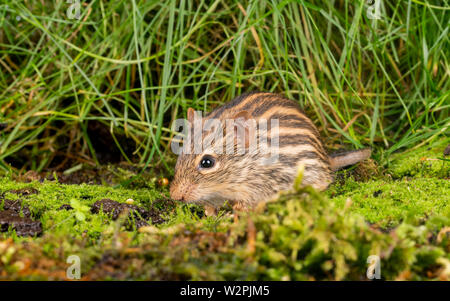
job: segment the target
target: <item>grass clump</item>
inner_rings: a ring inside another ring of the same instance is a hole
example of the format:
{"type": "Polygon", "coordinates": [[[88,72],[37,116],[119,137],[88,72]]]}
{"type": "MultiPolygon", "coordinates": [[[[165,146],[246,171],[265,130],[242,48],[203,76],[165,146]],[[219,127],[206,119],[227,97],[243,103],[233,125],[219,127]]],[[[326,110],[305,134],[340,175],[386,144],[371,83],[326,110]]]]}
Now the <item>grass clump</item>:
{"type": "Polygon", "coordinates": [[[66,13],[71,3],[60,2],[19,1],[0,1],[0,170],[20,169],[40,171],[57,167],[63,170],[71,170],[82,163],[93,165],[106,162],[107,157],[141,164],[146,167],[161,158],[165,168],[171,172],[167,157],[170,152],[171,125],[174,120],[184,116],[188,107],[208,111],[246,91],[259,90],[277,92],[297,101],[304,108],[334,149],[348,143],[350,148],[368,144],[386,150],[389,154],[445,132],[449,127],[448,32],[448,12],[440,1],[383,1],[379,20],[368,19],[366,1],[286,1],[252,0],[229,3],[225,1],[92,1],[81,6],[79,19],[71,19],[66,13]],[[62,164],[67,157],[72,161],[62,164]]]}

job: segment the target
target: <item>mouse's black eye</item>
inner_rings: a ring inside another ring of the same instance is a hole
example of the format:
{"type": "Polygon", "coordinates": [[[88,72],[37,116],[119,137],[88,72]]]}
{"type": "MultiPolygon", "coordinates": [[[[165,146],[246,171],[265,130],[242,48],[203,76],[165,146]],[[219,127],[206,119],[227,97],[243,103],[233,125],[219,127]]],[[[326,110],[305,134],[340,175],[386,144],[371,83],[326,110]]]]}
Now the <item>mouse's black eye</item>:
{"type": "Polygon", "coordinates": [[[212,168],[215,164],[215,159],[211,156],[207,155],[203,157],[200,162],[200,168],[205,168],[203,169],[212,168]]]}

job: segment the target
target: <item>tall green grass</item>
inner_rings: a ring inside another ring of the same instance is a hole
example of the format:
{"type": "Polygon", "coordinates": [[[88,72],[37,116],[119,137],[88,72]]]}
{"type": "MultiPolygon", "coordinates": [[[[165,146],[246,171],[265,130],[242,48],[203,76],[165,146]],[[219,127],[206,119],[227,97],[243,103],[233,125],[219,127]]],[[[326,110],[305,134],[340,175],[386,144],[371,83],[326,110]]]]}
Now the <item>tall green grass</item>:
{"type": "Polygon", "coordinates": [[[90,164],[98,163],[93,141],[100,138],[89,130],[89,122],[102,122],[113,136],[116,143],[110,147],[119,149],[125,160],[137,162],[144,166],[161,161],[169,168],[165,158],[170,157],[171,120],[184,116],[188,106],[207,111],[246,91],[259,90],[277,92],[298,101],[319,127],[329,147],[372,145],[382,162],[393,152],[448,135],[450,123],[449,78],[449,1],[381,1],[381,20],[368,19],[366,2],[345,0],[327,1],[271,1],[267,0],[247,1],[143,1],[95,0],[82,3],[80,19],[69,19],[66,12],[70,5],[64,1],[10,1],[0,0],[0,121],[7,124],[0,136],[0,169],[10,169],[8,162],[14,162],[18,168],[41,170],[54,166],[55,157],[62,154],[78,161],[90,164]],[[133,142],[135,152],[126,151],[119,137],[124,135],[133,142]]]}

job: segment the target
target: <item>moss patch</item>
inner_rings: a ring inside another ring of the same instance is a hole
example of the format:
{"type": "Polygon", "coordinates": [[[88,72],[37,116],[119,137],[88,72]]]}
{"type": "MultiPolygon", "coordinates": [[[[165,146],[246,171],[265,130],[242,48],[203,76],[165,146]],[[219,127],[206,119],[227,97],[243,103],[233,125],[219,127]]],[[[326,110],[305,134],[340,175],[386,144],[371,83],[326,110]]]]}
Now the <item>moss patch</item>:
{"type": "Polygon", "coordinates": [[[5,178],[0,181],[3,198],[19,200],[31,208],[34,218],[43,222],[43,234],[40,238],[18,237],[11,231],[1,234],[0,247],[0,279],[65,279],[68,255],[77,255],[81,258],[83,280],[115,279],[184,280],[188,279],[219,280],[282,280],[345,279],[366,280],[367,257],[374,254],[381,257],[384,279],[448,279],[450,241],[447,229],[450,225],[450,211],[445,200],[435,201],[448,187],[445,180],[419,179],[402,182],[373,181],[365,183],[349,182],[344,186],[334,186],[328,194],[337,194],[333,199],[308,189],[284,195],[277,201],[258,208],[257,212],[241,216],[236,224],[223,211],[219,217],[204,217],[201,207],[178,204],[168,206],[155,200],[165,196],[153,189],[133,190],[91,185],[64,185],[52,182],[17,183],[5,178]],[[93,214],[89,208],[96,201],[107,197],[122,203],[131,197],[136,205],[148,208],[159,205],[167,222],[138,229],[126,227],[129,221],[123,216],[114,221],[109,214],[93,214]],[[397,227],[388,234],[368,224],[366,220],[397,227]],[[71,210],[58,210],[65,203],[75,208],[71,210]],[[344,201],[349,197],[355,201],[349,206],[344,201]],[[428,215],[429,219],[417,222],[417,218],[428,215]],[[404,212],[409,212],[414,218],[405,218],[404,212]],[[426,191],[419,192],[424,186],[428,187],[426,191]],[[404,201],[397,203],[396,197],[404,201]]]}
{"type": "Polygon", "coordinates": [[[440,214],[450,210],[450,181],[444,179],[432,178],[419,178],[407,179],[395,181],[389,180],[375,180],[362,183],[349,179],[344,186],[333,186],[326,192],[339,207],[350,206],[351,210],[360,214],[370,223],[375,223],[384,228],[389,228],[397,225],[404,220],[411,222],[416,222],[435,214],[440,214]]]}
{"type": "Polygon", "coordinates": [[[387,166],[387,174],[388,174],[397,179],[407,176],[412,177],[436,177],[450,179],[450,156],[444,157],[444,149],[450,144],[450,137],[441,136],[433,142],[424,145],[416,149],[412,149],[401,153],[392,155],[389,159],[389,163],[387,166]]]}

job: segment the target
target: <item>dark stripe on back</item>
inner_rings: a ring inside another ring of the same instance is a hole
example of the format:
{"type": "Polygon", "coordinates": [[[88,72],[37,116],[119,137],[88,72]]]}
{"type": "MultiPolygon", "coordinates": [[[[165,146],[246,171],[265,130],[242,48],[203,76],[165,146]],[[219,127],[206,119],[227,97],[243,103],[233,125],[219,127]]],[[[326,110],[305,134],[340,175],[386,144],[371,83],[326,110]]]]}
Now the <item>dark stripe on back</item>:
{"type": "Polygon", "coordinates": [[[248,110],[253,107],[254,107],[254,109],[252,115],[256,118],[262,115],[266,112],[270,110],[271,108],[276,107],[291,108],[297,110],[301,113],[301,111],[298,105],[292,101],[282,98],[277,98],[272,95],[265,95],[264,100],[262,102],[260,98],[255,99],[250,103],[244,106],[244,109],[248,110]],[[260,100],[260,103],[256,103],[256,100],[260,100]]]}
{"type": "Polygon", "coordinates": [[[304,116],[292,114],[284,115],[278,113],[274,113],[273,115],[269,117],[269,120],[278,119],[279,121],[279,126],[281,127],[285,127],[289,128],[296,127],[303,128],[307,129],[311,131],[313,135],[318,135],[318,133],[316,129],[312,123],[308,121],[304,116]]]}
{"type": "Polygon", "coordinates": [[[209,113],[206,117],[209,118],[217,118],[226,110],[230,109],[244,101],[247,98],[252,95],[260,93],[261,92],[247,92],[238,96],[229,102],[216,109],[209,113]]]}
{"type": "MultiPolygon", "coordinates": [[[[278,136],[279,142],[279,143],[281,147],[291,145],[311,145],[315,148],[319,150],[320,150],[322,149],[321,145],[316,142],[318,141],[312,140],[310,136],[301,134],[284,134],[286,135],[282,135],[278,136]]],[[[270,146],[272,143],[272,137],[262,136],[260,139],[263,141],[267,141],[267,142],[270,146]]]]}
{"type": "MultiPolygon", "coordinates": [[[[318,171],[324,174],[328,174],[330,173],[330,169],[317,164],[305,164],[305,171],[318,171]]],[[[298,164],[299,158],[295,156],[281,155],[279,157],[280,162],[284,165],[285,164],[289,164],[290,166],[294,166],[298,164]]],[[[329,165],[324,165],[327,166],[329,165]]]]}
{"type": "Polygon", "coordinates": [[[279,121],[279,127],[288,128],[296,128],[309,130],[314,136],[318,136],[319,135],[317,130],[314,125],[311,124],[311,123],[304,119],[298,119],[300,118],[294,119],[289,119],[282,116],[275,114],[269,119],[278,119],[279,121]]]}
{"type": "Polygon", "coordinates": [[[315,140],[311,138],[311,136],[300,134],[287,134],[285,135],[281,135],[279,136],[279,140],[280,146],[289,145],[306,145],[310,144],[319,151],[324,153],[322,145],[315,140]]]}

